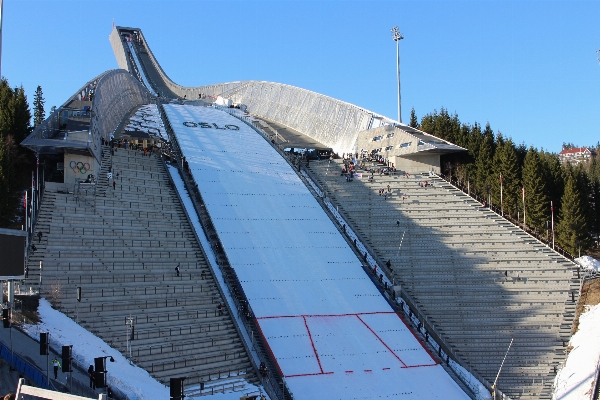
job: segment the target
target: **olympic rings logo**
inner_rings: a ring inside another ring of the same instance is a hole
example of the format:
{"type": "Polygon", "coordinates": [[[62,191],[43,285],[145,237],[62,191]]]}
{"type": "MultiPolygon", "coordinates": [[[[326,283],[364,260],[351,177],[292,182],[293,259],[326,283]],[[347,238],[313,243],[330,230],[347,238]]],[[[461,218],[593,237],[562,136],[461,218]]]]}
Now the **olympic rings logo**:
{"type": "Polygon", "coordinates": [[[87,163],[72,161],[70,163],[70,167],[73,171],[75,173],[79,172],[79,173],[83,174],[87,173],[90,169],[90,164],[86,162],[87,163]]]}

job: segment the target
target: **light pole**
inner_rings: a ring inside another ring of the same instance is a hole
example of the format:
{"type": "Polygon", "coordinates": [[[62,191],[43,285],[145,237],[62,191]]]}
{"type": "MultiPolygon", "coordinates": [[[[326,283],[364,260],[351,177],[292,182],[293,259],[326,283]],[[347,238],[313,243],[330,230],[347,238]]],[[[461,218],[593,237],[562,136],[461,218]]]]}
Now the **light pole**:
{"type": "Polygon", "coordinates": [[[551,221],[552,239],[552,248],[555,249],[555,243],[554,224],[554,210],[553,201],[551,201],[551,221]]]}
{"type": "Polygon", "coordinates": [[[398,93],[398,122],[402,123],[401,112],[401,93],[400,86],[401,88],[400,81],[400,63],[399,42],[405,37],[399,32],[399,28],[397,26],[391,29],[392,35],[392,39],[396,42],[397,52],[397,71],[398,93]]]}

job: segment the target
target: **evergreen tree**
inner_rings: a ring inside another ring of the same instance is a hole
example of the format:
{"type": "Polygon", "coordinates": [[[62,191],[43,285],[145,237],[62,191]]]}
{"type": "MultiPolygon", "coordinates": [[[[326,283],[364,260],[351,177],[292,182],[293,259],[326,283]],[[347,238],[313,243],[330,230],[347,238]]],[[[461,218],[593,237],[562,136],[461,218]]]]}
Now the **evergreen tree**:
{"type": "Polygon", "coordinates": [[[414,128],[418,128],[418,122],[414,107],[411,110],[409,126],[414,128]]]}
{"type": "Polygon", "coordinates": [[[540,152],[540,156],[542,161],[545,174],[545,179],[547,183],[548,197],[553,202],[556,212],[560,209],[561,200],[564,190],[564,177],[563,168],[561,165],[560,160],[556,154],[545,152],[540,152]]]}
{"type": "Polygon", "coordinates": [[[547,220],[549,220],[550,212],[550,204],[547,195],[545,175],[538,151],[531,147],[527,153],[524,162],[522,174],[522,180],[525,193],[525,203],[526,223],[529,228],[534,230],[541,231],[545,229],[547,220]]]}
{"type": "Polygon", "coordinates": [[[559,216],[559,221],[556,228],[558,241],[560,245],[573,255],[577,257],[579,246],[584,250],[588,249],[590,245],[588,221],[585,214],[585,202],[582,194],[577,186],[577,178],[571,174],[567,179],[564,193],[561,200],[562,206],[559,216]]]}
{"type": "Polygon", "coordinates": [[[12,106],[13,118],[13,124],[12,131],[16,145],[21,142],[31,133],[32,129],[30,125],[31,119],[31,114],[23,86],[15,88],[13,92],[13,102],[12,106]]]}
{"type": "Polygon", "coordinates": [[[18,145],[31,131],[29,124],[31,117],[26,97],[22,87],[13,89],[10,88],[6,79],[0,79],[0,226],[7,226],[7,222],[14,216],[14,211],[20,199],[20,189],[24,188],[18,182],[31,182],[28,178],[30,171],[26,166],[31,161],[32,155],[18,145]]]}
{"type": "Polygon", "coordinates": [[[476,188],[479,195],[487,199],[488,185],[491,189],[493,177],[492,179],[493,141],[493,133],[491,134],[487,131],[488,125],[485,132],[484,130],[483,138],[480,145],[475,164],[476,178],[476,188]]]}
{"type": "Polygon", "coordinates": [[[589,171],[588,173],[590,182],[591,190],[591,196],[592,196],[590,204],[592,218],[591,219],[590,229],[597,235],[600,231],[600,163],[594,157],[589,166],[589,171]]]}
{"type": "Polygon", "coordinates": [[[45,117],[45,113],[44,106],[45,102],[41,86],[38,85],[34,97],[34,127],[38,126],[44,121],[45,117]]]}
{"type": "Polygon", "coordinates": [[[500,150],[498,171],[502,174],[503,200],[504,211],[514,217],[517,217],[518,206],[521,199],[521,187],[522,187],[520,178],[521,174],[521,167],[518,161],[518,158],[515,146],[511,139],[508,139],[503,145],[500,150]]]}
{"type": "Polygon", "coordinates": [[[50,114],[54,113],[57,107],[53,105],[50,110],[50,114]]]}

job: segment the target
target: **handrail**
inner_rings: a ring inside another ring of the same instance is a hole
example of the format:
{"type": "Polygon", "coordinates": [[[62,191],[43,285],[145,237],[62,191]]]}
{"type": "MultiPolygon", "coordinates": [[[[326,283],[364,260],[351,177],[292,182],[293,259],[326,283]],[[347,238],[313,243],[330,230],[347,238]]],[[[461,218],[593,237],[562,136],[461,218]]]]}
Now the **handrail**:
{"type": "MultiPolygon", "coordinates": [[[[548,239],[542,236],[537,234],[537,232],[527,228],[528,227],[522,225],[520,221],[515,222],[515,221],[510,215],[506,213],[503,215],[502,211],[497,207],[492,205],[487,205],[484,207],[489,209],[497,215],[529,235],[555,252],[573,262],[575,257],[559,246],[552,247],[548,239]]],[[[487,200],[469,191],[462,185],[457,182],[453,184],[452,179],[438,172],[436,176],[442,179],[457,189],[461,191],[482,204],[487,201],[487,200]]]]}

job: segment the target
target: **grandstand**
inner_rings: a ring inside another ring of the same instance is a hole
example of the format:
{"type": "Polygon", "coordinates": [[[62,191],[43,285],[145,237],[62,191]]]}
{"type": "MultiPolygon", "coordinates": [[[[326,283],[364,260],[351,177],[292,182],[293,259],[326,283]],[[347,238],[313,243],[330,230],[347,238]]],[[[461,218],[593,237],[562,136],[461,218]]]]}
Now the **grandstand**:
{"type": "Polygon", "coordinates": [[[50,298],[54,305],[167,385],[171,377],[186,376],[187,395],[198,396],[226,390],[245,391],[260,383],[272,398],[402,397],[407,398],[486,398],[510,341],[515,338],[496,390],[506,398],[525,399],[551,398],[552,381],[564,358],[581,285],[575,265],[438,177],[440,154],[465,150],[363,108],[299,88],[271,82],[245,81],[194,87],[178,86],[165,75],[139,28],[115,27],[109,38],[121,70],[108,71],[87,83],[22,143],[46,161],[48,179],[32,236],[43,233],[35,253],[29,253],[26,285],[50,298]],[[352,181],[341,175],[343,159],[305,162],[298,157],[283,158],[283,147],[303,147],[364,156],[380,145],[370,138],[386,135],[385,163],[368,160],[352,181]],[[136,116],[155,113],[149,104],[158,104],[157,133],[140,132],[136,116]],[[393,162],[410,172],[409,176],[382,171],[393,162]],[[136,143],[154,147],[148,155],[130,148],[136,143]],[[129,349],[127,321],[133,321],[135,332],[129,349]],[[393,147],[414,141],[395,156],[393,147]],[[76,300],[76,287],[83,289],[81,303],[76,300]],[[486,387],[470,382],[473,375],[486,387]],[[114,147],[123,138],[127,144],[114,147]]]}

